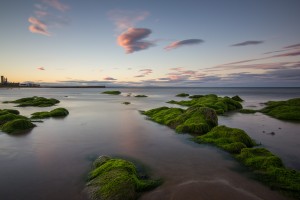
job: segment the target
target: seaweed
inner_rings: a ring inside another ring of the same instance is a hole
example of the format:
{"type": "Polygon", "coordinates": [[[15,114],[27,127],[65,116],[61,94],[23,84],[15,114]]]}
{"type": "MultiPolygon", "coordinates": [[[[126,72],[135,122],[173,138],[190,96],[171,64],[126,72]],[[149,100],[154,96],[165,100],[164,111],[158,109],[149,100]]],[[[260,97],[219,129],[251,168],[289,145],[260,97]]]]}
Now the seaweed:
{"type": "Polygon", "coordinates": [[[186,93],[180,93],[175,96],[177,97],[188,97],[190,95],[186,93]]]}
{"type": "Polygon", "coordinates": [[[101,93],[103,94],[107,94],[114,95],[118,95],[122,93],[119,91],[105,91],[101,93]]]}
{"type": "Polygon", "coordinates": [[[243,102],[244,100],[237,95],[236,95],[232,97],[232,99],[239,102],[243,102]]]}
{"type": "Polygon", "coordinates": [[[241,109],[242,107],[242,105],[238,102],[228,97],[218,97],[217,95],[213,94],[208,94],[210,95],[205,95],[201,97],[186,101],[176,101],[172,100],[166,103],[176,104],[184,106],[189,106],[187,107],[193,106],[208,107],[216,110],[217,114],[224,114],[225,112],[234,110],[241,109]]]}
{"type": "Polygon", "coordinates": [[[46,99],[48,98],[33,96],[35,97],[30,97],[18,99],[14,101],[6,101],[2,103],[13,103],[18,104],[17,107],[25,107],[29,106],[42,107],[48,107],[53,106],[61,101],[52,98],[46,99]]]}
{"type": "Polygon", "coordinates": [[[28,119],[24,116],[20,115],[18,115],[11,113],[6,112],[6,114],[0,115],[0,125],[2,125],[10,121],[17,119],[28,119]]]}
{"type": "Polygon", "coordinates": [[[258,112],[257,110],[249,109],[240,109],[239,112],[245,114],[252,114],[258,112]]]}
{"type": "Polygon", "coordinates": [[[300,121],[300,98],[293,98],[295,99],[290,99],[286,101],[270,101],[266,103],[266,107],[260,110],[260,112],[261,112],[272,117],[283,120],[289,120],[300,121]]]}
{"type": "Polygon", "coordinates": [[[24,131],[29,130],[35,127],[36,125],[32,123],[32,122],[27,119],[14,119],[14,120],[7,122],[1,126],[1,130],[7,133],[11,134],[15,134],[22,133],[24,131]]]}
{"type": "Polygon", "coordinates": [[[241,129],[227,127],[223,125],[224,126],[219,126],[215,127],[209,132],[204,135],[195,137],[194,141],[198,143],[210,143],[215,145],[220,148],[221,148],[230,153],[237,154],[235,153],[240,153],[240,151],[244,148],[248,147],[252,147],[257,144],[241,129]]]}
{"type": "Polygon", "coordinates": [[[53,117],[55,118],[60,117],[64,117],[68,115],[69,113],[67,109],[63,108],[57,108],[53,110],[52,110],[49,112],[45,111],[43,112],[37,112],[30,114],[33,116],[30,118],[35,119],[40,119],[53,117]]]}
{"type": "Polygon", "coordinates": [[[5,109],[1,110],[0,108],[0,116],[6,114],[10,113],[18,115],[21,113],[17,110],[13,109],[5,109]]]}
{"type": "Polygon", "coordinates": [[[142,114],[146,115],[152,120],[158,123],[166,125],[180,133],[203,134],[211,130],[215,126],[217,126],[218,122],[217,114],[213,109],[204,107],[194,106],[185,110],[178,108],[174,108],[162,107],[142,112],[142,114]]]}
{"type": "Polygon", "coordinates": [[[153,180],[142,178],[138,174],[136,166],[132,163],[123,159],[111,158],[107,156],[101,156],[94,162],[92,171],[89,174],[87,186],[87,191],[90,198],[96,200],[133,200],[138,198],[141,193],[155,188],[162,184],[162,180],[153,180]]]}
{"type": "Polygon", "coordinates": [[[144,97],[149,97],[146,95],[136,95],[133,97],[141,97],[139,98],[144,97]]]}
{"type": "Polygon", "coordinates": [[[203,97],[205,95],[193,95],[188,97],[191,99],[194,99],[203,97]]]}
{"type": "Polygon", "coordinates": [[[264,148],[243,148],[240,154],[235,157],[240,161],[246,166],[253,170],[256,175],[256,178],[272,188],[272,189],[277,190],[288,196],[295,197],[293,198],[300,199],[300,172],[291,169],[285,168],[280,158],[276,156],[266,149],[264,148]]]}

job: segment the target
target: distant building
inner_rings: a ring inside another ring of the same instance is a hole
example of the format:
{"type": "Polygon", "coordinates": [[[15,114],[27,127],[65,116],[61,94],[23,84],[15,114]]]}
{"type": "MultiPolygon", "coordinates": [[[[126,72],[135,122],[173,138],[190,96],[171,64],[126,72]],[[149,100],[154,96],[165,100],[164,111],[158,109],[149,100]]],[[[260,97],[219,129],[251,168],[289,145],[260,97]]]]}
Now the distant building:
{"type": "Polygon", "coordinates": [[[6,77],[2,76],[1,76],[1,80],[0,87],[19,87],[19,83],[10,82],[9,83],[7,78],[6,77]]]}
{"type": "Polygon", "coordinates": [[[7,83],[7,78],[6,78],[3,76],[1,76],[1,85],[7,85],[8,81],[7,83]]]}
{"type": "Polygon", "coordinates": [[[40,85],[38,84],[36,84],[32,82],[25,82],[23,83],[19,83],[19,86],[22,87],[40,87],[40,85]]]}

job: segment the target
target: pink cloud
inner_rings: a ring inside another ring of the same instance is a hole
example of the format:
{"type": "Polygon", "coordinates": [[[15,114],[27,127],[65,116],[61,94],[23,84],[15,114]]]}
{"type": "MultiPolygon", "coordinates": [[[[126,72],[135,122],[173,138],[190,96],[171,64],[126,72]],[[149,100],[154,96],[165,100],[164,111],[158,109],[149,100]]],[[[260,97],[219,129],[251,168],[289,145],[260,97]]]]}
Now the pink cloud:
{"type": "Polygon", "coordinates": [[[132,53],[136,51],[144,50],[155,44],[151,43],[153,42],[142,40],[147,37],[151,34],[151,30],[150,29],[142,28],[129,28],[126,32],[122,33],[117,39],[118,44],[125,49],[126,53],[132,53]]]}
{"type": "Polygon", "coordinates": [[[171,50],[182,46],[193,45],[203,43],[204,41],[200,39],[186,39],[188,40],[183,40],[174,42],[170,44],[163,49],[167,50],[171,50]]]}
{"type": "Polygon", "coordinates": [[[153,71],[152,69],[143,69],[138,71],[142,74],[135,76],[136,77],[138,78],[139,77],[144,77],[154,72],[153,71]]]}
{"type": "Polygon", "coordinates": [[[151,69],[143,69],[139,71],[143,73],[143,74],[148,75],[152,73],[154,71],[151,69]]]}
{"type": "Polygon", "coordinates": [[[104,80],[111,81],[117,80],[117,79],[110,77],[105,77],[104,80]]]}
{"type": "Polygon", "coordinates": [[[298,51],[296,51],[283,54],[280,54],[272,56],[273,57],[284,57],[295,56],[299,56],[300,54],[300,50],[298,51]]]}
{"type": "Polygon", "coordinates": [[[108,16],[114,23],[117,28],[118,31],[123,31],[133,27],[140,21],[144,20],[149,14],[149,12],[145,11],[132,11],[115,9],[108,12],[108,16]]]}
{"type": "Polygon", "coordinates": [[[170,68],[170,70],[179,71],[184,69],[181,67],[176,67],[174,68],[170,68]]]}
{"type": "Polygon", "coordinates": [[[60,2],[59,0],[43,0],[43,2],[58,10],[63,12],[69,9],[69,6],[60,2]]]}
{"type": "Polygon", "coordinates": [[[48,36],[50,36],[50,34],[47,30],[47,25],[42,22],[34,17],[30,17],[28,20],[31,24],[28,29],[33,33],[36,33],[48,36]]]}
{"type": "Polygon", "coordinates": [[[284,47],[284,48],[289,49],[295,49],[300,48],[300,43],[298,44],[296,44],[284,47]]]}
{"type": "Polygon", "coordinates": [[[39,67],[36,69],[41,70],[45,70],[44,67],[39,67]]]}

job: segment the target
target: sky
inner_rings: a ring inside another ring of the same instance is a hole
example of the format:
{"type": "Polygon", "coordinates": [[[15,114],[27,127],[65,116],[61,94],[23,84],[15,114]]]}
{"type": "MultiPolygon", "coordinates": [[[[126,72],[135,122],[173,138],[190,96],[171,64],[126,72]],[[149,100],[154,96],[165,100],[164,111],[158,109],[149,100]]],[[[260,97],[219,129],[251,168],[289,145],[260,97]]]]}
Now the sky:
{"type": "Polygon", "coordinates": [[[87,0],[83,1],[75,0],[1,0],[0,13],[0,75],[7,77],[9,82],[34,82],[43,85],[57,84],[62,85],[86,85],[129,86],[204,87],[300,87],[300,0],[292,0],[175,0],[87,0]]]}

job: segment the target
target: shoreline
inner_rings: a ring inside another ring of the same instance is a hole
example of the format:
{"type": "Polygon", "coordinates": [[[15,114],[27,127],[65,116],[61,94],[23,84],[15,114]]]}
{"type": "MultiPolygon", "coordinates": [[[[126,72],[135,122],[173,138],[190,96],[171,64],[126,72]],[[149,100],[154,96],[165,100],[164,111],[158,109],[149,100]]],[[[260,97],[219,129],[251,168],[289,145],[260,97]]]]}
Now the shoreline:
{"type": "Polygon", "coordinates": [[[1,88],[106,88],[106,86],[38,86],[40,87],[28,86],[24,87],[16,86],[8,87],[10,86],[6,86],[4,87],[0,87],[1,88]]]}

